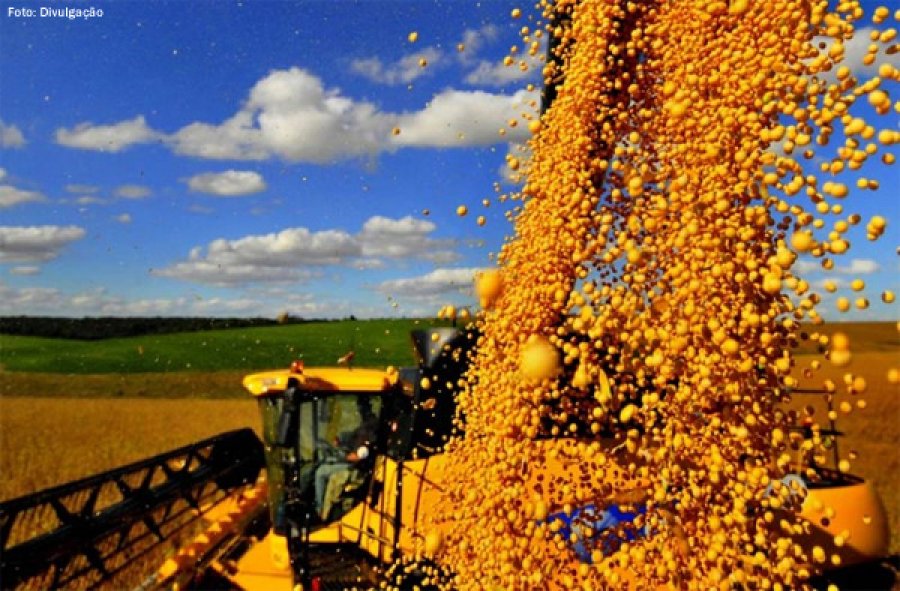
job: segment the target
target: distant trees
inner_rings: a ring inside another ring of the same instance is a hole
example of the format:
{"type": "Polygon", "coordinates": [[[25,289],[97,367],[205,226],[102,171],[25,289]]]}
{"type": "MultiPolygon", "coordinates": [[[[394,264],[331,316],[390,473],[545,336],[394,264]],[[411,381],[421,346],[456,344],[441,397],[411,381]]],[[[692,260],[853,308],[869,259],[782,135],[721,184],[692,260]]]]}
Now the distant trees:
{"type": "Polygon", "coordinates": [[[261,318],[164,317],[95,317],[73,318],[25,316],[12,316],[0,317],[0,334],[88,340],[183,332],[266,326],[273,326],[281,324],[294,324],[312,321],[292,316],[284,312],[277,319],[261,318]]]}

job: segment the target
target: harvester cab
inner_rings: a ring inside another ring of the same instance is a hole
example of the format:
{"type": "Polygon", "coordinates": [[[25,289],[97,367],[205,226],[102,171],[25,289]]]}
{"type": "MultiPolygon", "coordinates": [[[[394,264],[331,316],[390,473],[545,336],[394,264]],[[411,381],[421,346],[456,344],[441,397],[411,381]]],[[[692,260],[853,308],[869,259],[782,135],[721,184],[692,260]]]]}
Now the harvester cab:
{"type": "Polygon", "coordinates": [[[244,386],[257,399],[261,413],[274,555],[280,550],[293,572],[294,583],[309,589],[321,576],[314,547],[324,542],[344,542],[367,550],[375,560],[393,559],[402,535],[409,525],[408,515],[404,523],[403,462],[424,459],[439,452],[454,428],[455,406],[453,392],[467,365],[467,352],[474,344],[474,334],[449,328],[414,331],[412,336],[418,364],[412,367],[382,371],[344,368],[308,369],[296,362],[287,370],[253,374],[245,377],[244,386]],[[377,527],[365,526],[373,514],[380,520],[377,527]]]}

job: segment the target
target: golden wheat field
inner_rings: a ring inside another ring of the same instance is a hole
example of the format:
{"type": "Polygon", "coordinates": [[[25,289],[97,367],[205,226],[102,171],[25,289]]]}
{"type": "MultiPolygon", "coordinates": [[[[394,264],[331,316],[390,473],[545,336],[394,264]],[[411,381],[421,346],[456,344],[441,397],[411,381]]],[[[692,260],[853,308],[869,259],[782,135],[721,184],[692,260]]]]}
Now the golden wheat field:
{"type": "MultiPolygon", "coordinates": [[[[900,428],[900,385],[888,382],[887,373],[889,368],[900,366],[900,356],[895,350],[891,351],[866,352],[855,355],[849,366],[837,368],[825,362],[813,378],[800,379],[800,386],[808,388],[819,388],[824,380],[831,379],[838,386],[834,404],[838,414],[836,427],[846,435],[838,441],[841,458],[856,457],[850,460],[851,472],[873,481],[886,507],[890,521],[892,554],[900,553],[900,428]],[[849,394],[843,380],[846,373],[863,376],[866,382],[866,391],[855,395],[849,394]],[[848,413],[840,410],[841,402],[849,402],[853,409],[848,413]],[[859,409],[859,401],[864,401],[864,409],[859,409]]],[[[815,419],[826,425],[827,404],[821,395],[796,395],[791,407],[815,406],[815,419]]],[[[814,357],[798,358],[798,375],[814,357]]]]}
{"type": "Polygon", "coordinates": [[[259,422],[255,403],[250,400],[134,399],[91,399],[2,397],[0,401],[0,471],[4,476],[0,481],[0,499],[8,499],[136,461],[229,430],[248,426],[257,429],[259,422]]]}

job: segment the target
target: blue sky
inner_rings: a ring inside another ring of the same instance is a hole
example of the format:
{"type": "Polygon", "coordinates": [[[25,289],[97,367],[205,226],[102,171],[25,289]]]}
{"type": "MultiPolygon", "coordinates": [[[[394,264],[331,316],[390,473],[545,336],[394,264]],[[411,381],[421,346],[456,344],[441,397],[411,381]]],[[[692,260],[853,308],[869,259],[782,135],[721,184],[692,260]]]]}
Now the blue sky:
{"type": "MultiPolygon", "coordinates": [[[[510,230],[495,185],[507,190],[504,156],[527,137],[524,125],[509,127],[537,96],[524,90],[526,83],[539,81],[539,68],[503,67],[501,62],[529,18],[510,19],[514,1],[288,1],[70,2],[0,2],[0,314],[107,315],[275,315],[282,311],[307,317],[418,315],[432,312],[445,303],[465,304],[473,270],[486,266],[510,230]],[[102,9],[103,16],[74,19],[10,15],[10,8],[43,8],[102,9]],[[459,204],[470,207],[467,217],[455,215],[459,204]]],[[[850,233],[854,246],[833,277],[846,281],[859,276],[867,281],[871,308],[848,317],[895,318],[897,309],[879,303],[881,289],[898,289],[897,168],[864,171],[884,188],[847,201],[866,218],[878,212],[889,219],[888,232],[877,244],[850,233]]],[[[897,113],[878,118],[879,127],[898,127],[897,113]]],[[[811,283],[825,276],[808,266],[811,283]]]]}

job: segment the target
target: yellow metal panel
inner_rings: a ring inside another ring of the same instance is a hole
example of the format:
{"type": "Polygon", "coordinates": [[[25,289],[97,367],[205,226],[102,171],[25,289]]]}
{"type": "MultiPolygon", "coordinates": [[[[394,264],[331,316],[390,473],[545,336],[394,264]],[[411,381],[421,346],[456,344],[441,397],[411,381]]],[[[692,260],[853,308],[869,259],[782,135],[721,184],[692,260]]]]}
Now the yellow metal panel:
{"type": "Polygon", "coordinates": [[[299,373],[288,370],[277,370],[257,373],[246,376],[243,380],[244,387],[255,397],[284,391],[290,379],[296,379],[304,389],[316,391],[335,391],[378,392],[389,390],[396,382],[396,375],[381,370],[336,368],[308,368],[299,373]]]}
{"type": "Polygon", "coordinates": [[[237,573],[231,577],[232,581],[242,589],[246,591],[292,591],[292,574],[289,563],[286,539],[271,533],[262,540],[254,544],[239,560],[237,564],[237,573]]]}
{"type": "Polygon", "coordinates": [[[890,536],[886,512],[881,500],[869,481],[848,482],[841,485],[810,489],[801,509],[800,518],[810,522],[809,533],[802,535],[799,540],[804,548],[822,547],[832,566],[844,566],[879,559],[888,555],[890,536]],[[840,556],[840,565],[831,563],[832,555],[840,556]]]}

